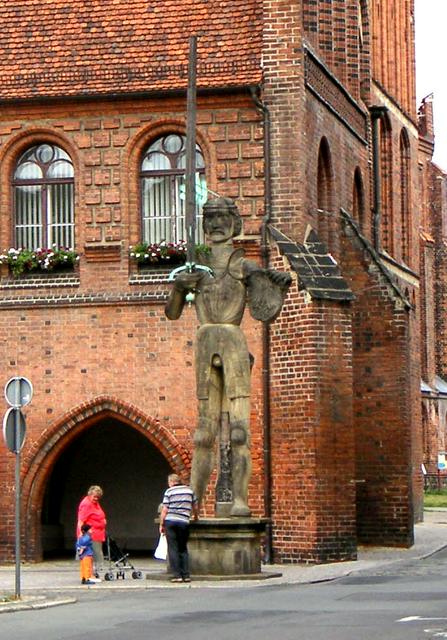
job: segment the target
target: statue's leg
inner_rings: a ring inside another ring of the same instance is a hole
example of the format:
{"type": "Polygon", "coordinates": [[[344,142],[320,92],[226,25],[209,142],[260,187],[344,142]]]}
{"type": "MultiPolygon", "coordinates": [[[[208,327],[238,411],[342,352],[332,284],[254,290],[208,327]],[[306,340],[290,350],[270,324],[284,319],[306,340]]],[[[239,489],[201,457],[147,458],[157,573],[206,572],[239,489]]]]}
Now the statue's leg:
{"type": "Polygon", "coordinates": [[[250,436],[249,431],[250,398],[237,398],[229,401],[230,413],[230,432],[232,463],[233,497],[233,505],[231,511],[231,516],[250,516],[251,514],[248,504],[248,486],[251,474],[250,436]]]}
{"type": "Polygon", "coordinates": [[[211,371],[208,399],[203,399],[199,400],[198,411],[198,425],[194,435],[194,447],[191,475],[191,486],[200,504],[205,493],[214,464],[214,446],[216,439],[220,422],[222,384],[220,372],[213,367],[211,371]]]}

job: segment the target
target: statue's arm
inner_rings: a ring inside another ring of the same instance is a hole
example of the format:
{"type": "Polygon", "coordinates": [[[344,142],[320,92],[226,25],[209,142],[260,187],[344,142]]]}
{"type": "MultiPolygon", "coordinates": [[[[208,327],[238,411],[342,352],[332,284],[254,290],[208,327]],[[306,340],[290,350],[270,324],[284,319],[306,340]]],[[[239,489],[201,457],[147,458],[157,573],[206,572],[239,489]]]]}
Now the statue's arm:
{"type": "Polygon", "coordinates": [[[203,275],[203,272],[196,271],[191,273],[183,272],[177,275],[175,279],[167,302],[165,306],[165,315],[171,320],[176,320],[181,316],[185,303],[187,294],[194,291],[203,275]]]}
{"type": "Polygon", "coordinates": [[[165,314],[169,320],[175,320],[180,317],[184,307],[186,293],[175,288],[175,283],[171,289],[170,294],[165,306],[165,314]]]}
{"type": "Polygon", "coordinates": [[[268,268],[268,269],[263,268],[253,261],[245,260],[243,266],[244,280],[249,287],[254,278],[251,277],[256,274],[263,274],[273,283],[271,284],[278,286],[282,291],[287,291],[292,281],[290,273],[268,268]]]}
{"type": "Polygon", "coordinates": [[[272,269],[266,269],[266,273],[273,284],[277,285],[281,290],[287,291],[290,286],[292,279],[290,273],[286,272],[279,271],[272,269]]]}

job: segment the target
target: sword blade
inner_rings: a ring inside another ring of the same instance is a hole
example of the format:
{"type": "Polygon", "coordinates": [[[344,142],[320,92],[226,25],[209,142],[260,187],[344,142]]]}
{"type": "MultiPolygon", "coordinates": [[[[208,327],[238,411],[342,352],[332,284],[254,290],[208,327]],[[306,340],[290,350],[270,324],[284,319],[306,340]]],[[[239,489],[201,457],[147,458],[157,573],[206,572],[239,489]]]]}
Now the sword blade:
{"type": "MultiPolygon", "coordinates": [[[[196,78],[197,56],[197,36],[191,36],[189,40],[189,61],[188,74],[187,107],[186,148],[185,203],[185,222],[187,238],[187,262],[190,265],[194,264],[195,256],[196,214],[196,112],[197,108],[196,103],[196,78]]],[[[193,270],[191,266],[188,270],[193,270]]]]}

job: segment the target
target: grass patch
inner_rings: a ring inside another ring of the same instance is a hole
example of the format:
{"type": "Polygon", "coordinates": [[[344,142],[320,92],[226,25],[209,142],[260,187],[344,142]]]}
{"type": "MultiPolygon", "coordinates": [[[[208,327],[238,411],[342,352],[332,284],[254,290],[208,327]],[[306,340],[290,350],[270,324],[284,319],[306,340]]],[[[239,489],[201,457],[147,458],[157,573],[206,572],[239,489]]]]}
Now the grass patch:
{"type": "Polygon", "coordinates": [[[16,600],[14,595],[10,595],[0,594],[0,604],[8,603],[16,600]]]}
{"type": "Polygon", "coordinates": [[[443,489],[439,490],[429,490],[424,493],[424,507],[432,508],[441,507],[447,508],[447,489],[443,489]]]}

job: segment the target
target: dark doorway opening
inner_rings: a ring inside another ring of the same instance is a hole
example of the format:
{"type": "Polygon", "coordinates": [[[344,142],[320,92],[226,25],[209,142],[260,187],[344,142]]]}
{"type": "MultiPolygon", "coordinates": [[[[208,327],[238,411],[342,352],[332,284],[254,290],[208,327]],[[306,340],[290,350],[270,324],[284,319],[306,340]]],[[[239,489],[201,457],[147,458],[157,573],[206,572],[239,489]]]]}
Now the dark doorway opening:
{"type": "Polygon", "coordinates": [[[42,545],[44,557],[65,556],[74,554],[77,507],[91,485],[99,485],[105,490],[101,503],[107,517],[109,534],[123,550],[139,554],[147,554],[155,547],[158,536],[157,526],[154,521],[167,483],[167,476],[172,470],[164,457],[152,443],[136,430],[117,419],[108,417],[86,430],[65,449],[54,466],[47,484],[42,507],[42,545]]]}

